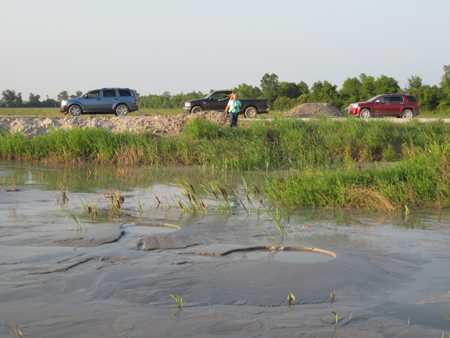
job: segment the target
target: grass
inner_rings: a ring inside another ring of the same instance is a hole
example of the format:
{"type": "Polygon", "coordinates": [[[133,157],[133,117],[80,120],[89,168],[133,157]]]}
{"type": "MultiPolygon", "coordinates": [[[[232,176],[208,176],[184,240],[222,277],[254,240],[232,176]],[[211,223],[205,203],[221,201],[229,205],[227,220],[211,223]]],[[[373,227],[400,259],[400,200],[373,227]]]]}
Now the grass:
{"type": "Polygon", "coordinates": [[[335,291],[332,291],[330,294],[330,305],[332,305],[334,301],[335,295],[335,291]]]}
{"type": "Polygon", "coordinates": [[[60,192],[60,196],[57,197],[57,204],[59,204],[62,206],[64,206],[68,204],[70,200],[68,196],[68,191],[66,187],[64,187],[63,183],[59,182],[58,183],[59,190],[60,192]]]}
{"type": "Polygon", "coordinates": [[[109,192],[104,193],[103,198],[108,204],[108,208],[110,217],[114,218],[115,217],[120,217],[120,216],[122,212],[122,206],[125,200],[125,199],[120,193],[117,189],[110,189],[109,192]]]}
{"type": "Polygon", "coordinates": [[[183,308],[184,304],[183,306],[183,299],[181,298],[177,295],[173,296],[175,295],[169,294],[176,302],[178,306],[179,309],[183,308]]]}
{"type": "MultiPolygon", "coordinates": [[[[352,118],[340,120],[322,118],[312,121],[278,119],[249,124],[236,130],[207,121],[197,119],[186,125],[183,134],[177,137],[156,137],[148,133],[133,134],[129,133],[113,134],[103,129],[89,129],[55,130],[48,134],[27,139],[20,134],[0,133],[0,158],[7,159],[70,163],[98,163],[105,164],[157,166],[188,165],[202,166],[220,170],[235,170],[240,171],[286,169],[290,173],[277,176],[269,175],[264,190],[269,217],[278,222],[283,218],[288,221],[289,209],[300,207],[325,207],[368,208],[389,211],[401,209],[407,211],[421,206],[442,208],[450,206],[450,149],[450,127],[441,122],[423,124],[416,121],[403,125],[394,124],[384,120],[368,122],[352,118]],[[391,162],[396,164],[365,168],[367,162],[378,163],[391,162]]],[[[232,211],[233,207],[230,200],[223,194],[219,197],[220,188],[218,183],[214,189],[216,202],[232,211]]],[[[187,207],[200,211],[203,207],[195,195],[189,191],[187,207]]],[[[241,199],[233,202],[243,204],[241,199]]]]}
{"type": "MultiPolygon", "coordinates": [[[[76,214],[72,211],[70,211],[69,214],[74,223],[76,228],[74,229],[78,232],[82,230],[82,226],[81,222],[76,214]]],[[[87,230],[86,224],[85,226],[85,230],[87,230]]],[[[71,230],[70,228],[69,230],[71,230]]]]}
{"type": "Polygon", "coordinates": [[[4,321],[4,322],[6,326],[10,326],[13,331],[10,332],[10,336],[8,337],[12,338],[13,336],[13,332],[15,333],[14,337],[22,338],[23,336],[23,334],[17,325],[9,323],[6,321],[4,321]]]}
{"type": "Polygon", "coordinates": [[[412,158],[407,158],[392,166],[375,169],[353,170],[324,170],[295,172],[289,177],[279,177],[267,183],[271,192],[277,192],[269,196],[272,200],[282,203],[284,207],[294,208],[301,207],[325,207],[362,208],[378,210],[389,212],[396,210],[408,210],[412,208],[427,207],[441,208],[450,207],[450,147],[448,143],[431,145],[422,149],[417,149],[411,154],[412,158]]]}
{"type": "Polygon", "coordinates": [[[290,293],[287,297],[288,304],[289,308],[295,306],[296,300],[296,298],[294,294],[292,293],[290,293]]]}

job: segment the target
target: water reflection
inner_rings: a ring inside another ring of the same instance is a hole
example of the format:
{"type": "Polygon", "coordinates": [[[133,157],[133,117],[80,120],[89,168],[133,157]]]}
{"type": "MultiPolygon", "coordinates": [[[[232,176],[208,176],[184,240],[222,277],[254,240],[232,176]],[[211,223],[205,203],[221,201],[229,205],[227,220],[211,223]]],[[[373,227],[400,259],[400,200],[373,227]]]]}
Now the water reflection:
{"type": "MultiPolygon", "coordinates": [[[[199,216],[193,211],[187,213],[180,209],[181,198],[185,198],[181,192],[179,182],[185,182],[195,188],[208,206],[208,213],[221,212],[246,213],[251,216],[267,219],[261,211],[251,214],[243,203],[250,196],[244,196],[242,175],[238,173],[230,173],[191,167],[153,168],[145,167],[124,167],[89,164],[67,165],[34,163],[0,160],[0,196],[3,206],[8,205],[9,217],[18,218],[18,206],[39,210],[45,202],[52,201],[65,205],[60,200],[70,199],[70,209],[76,205],[82,211],[76,216],[91,219],[94,213],[86,212],[89,208],[98,208],[98,221],[106,221],[108,208],[104,198],[111,190],[118,191],[125,199],[123,216],[141,218],[156,211],[163,218],[178,212],[182,217],[195,219],[199,216]],[[218,182],[232,191],[243,193],[242,200],[232,195],[226,206],[220,206],[212,196],[207,182],[218,182]],[[52,192],[51,196],[39,194],[39,190],[52,192]],[[40,195],[39,199],[33,196],[40,195]]],[[[450,213],[445,210],[423,210],[388,214],[384,212],[376,212],[364,210],[318,209],[309,208],[292,211],[291,217],[294,221],[289,225],[295,231],[304,231],[318,223],[328,224],[332,227],[376,228],[385,226],[412,229],[431,230],[447,226],[450,220],[450,213]]],[[[258,172],[245,173],[245,179],[250,188],[263,185],[264,176],[258,172]]],[[[250,207],[261,208],[255,204],[250,207]]]]}

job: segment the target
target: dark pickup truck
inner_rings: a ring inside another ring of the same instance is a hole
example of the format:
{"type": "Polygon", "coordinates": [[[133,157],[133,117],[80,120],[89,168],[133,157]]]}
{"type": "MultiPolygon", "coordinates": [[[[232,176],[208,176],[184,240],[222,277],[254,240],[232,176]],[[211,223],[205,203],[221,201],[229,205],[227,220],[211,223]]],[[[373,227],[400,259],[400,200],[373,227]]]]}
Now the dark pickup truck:
{"type": "MultiPolygon", "coordinates": [[[[229,100],[229,97],[232,91],[217,91],[207,95],[204,99],[199,99],[186,101],[183,108],[183,112],[188,113],[198,113],[207,110],[211,110],[224,111],[226,107],[229,100]]],[[[264,99],[239,99],[242,104],[240,112],[242,115],[242,113],[248,118],[253,118],[262,113],[268,113],[269,109],[269,104],[268,100],[264,99]]]]}

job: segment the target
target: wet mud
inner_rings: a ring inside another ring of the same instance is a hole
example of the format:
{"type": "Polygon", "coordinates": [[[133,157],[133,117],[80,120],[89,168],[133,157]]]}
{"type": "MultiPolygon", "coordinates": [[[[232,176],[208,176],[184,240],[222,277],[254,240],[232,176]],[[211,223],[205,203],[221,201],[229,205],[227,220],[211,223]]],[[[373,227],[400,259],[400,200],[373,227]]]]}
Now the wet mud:
{"type": "Polygon", "coordinates": [[[124,207],[121,216],[92,218],[80,211],[84,200],[93,199],[114,186],[113,181],[84,189],[79,182],[65,185],[70,202],[63,205],[58,200],[60,190],[50,176],[65,177],[59,169],[46,171],[46,180],[40,180],[38,173],[46,168],[20,165],[15,170],[8,161],[0,164],[0,270],[0,337],[9,337],[15,324],[28,337],[210,337],[215,336],[250,337],[441,337],[442,332],[450,332],[450,321],[443,314],[450,315],[449,283],[450,267],[449,263],[450,214],[442,211],[419,211],[404,215],[390,215],[333,210],[303,210],[291,216],[289,236],[279,237],[270,219],[236,210],[231,214],[211,211],[202,216],[156,206],[153,194],[168,196],[177,190],[168,182],[185,171],[175,169],[176,174],[153,175],[153,181],[137,180],[130,185],[123,182],[124,207]],[[18,175],[22,172],[28,180],[17,180],[17,191],[12,192],[8,179],[12,170],[18,175]],[[184,302],[180,308],[170,295],[178,295],[184,302]],[[295,302],[288,302],[287,296],[295,294],[295,302]],[[143,204],[143,212],[137,206],[137,199],[143,204]]]}

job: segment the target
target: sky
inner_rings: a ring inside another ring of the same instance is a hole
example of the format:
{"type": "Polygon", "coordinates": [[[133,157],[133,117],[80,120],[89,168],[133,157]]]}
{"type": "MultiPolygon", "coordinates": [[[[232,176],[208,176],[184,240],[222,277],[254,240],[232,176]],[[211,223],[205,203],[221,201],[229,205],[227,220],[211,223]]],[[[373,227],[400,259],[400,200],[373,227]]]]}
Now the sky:
{"type": "Polygon", "coordinates": [[[318,81],[328,81],[340,88],[347,78],[358,77],[362,72],[376,78],[382,75],[394,77],[404,89],[412,75],[420,76],[424,84],[440,85],[444,65],[450,64],[450,0],[227,0],[0,0],[0,92],[9,89],[22,93],[23,100],[27,101],[30,93],[55,99],[62,90],[71,94],[106,87],[127,87],[137,90],[141,95],[200,91],[207,94],[210,90],[230,89],[244,83],[259,87],[264,73],[276,74],[280,81],[299,83],[304,80],[309,86],[318,81]]]}

